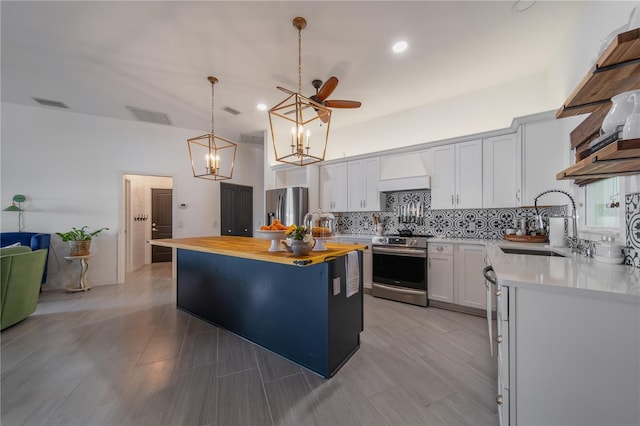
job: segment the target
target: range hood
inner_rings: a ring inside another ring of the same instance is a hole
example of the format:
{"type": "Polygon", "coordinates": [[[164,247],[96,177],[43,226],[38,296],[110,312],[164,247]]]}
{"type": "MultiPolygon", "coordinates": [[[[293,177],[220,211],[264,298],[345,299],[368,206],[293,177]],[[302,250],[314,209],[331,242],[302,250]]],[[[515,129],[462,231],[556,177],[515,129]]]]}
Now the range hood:
{"type": "Polygon", "coordinates": [[[398,191],[421,190],[430,189],[430,176],[426,175],[420,175],[422,176],[404,177],[400,178],[382,179],[378,180],[378,192],[394,192],[398,191]]]}

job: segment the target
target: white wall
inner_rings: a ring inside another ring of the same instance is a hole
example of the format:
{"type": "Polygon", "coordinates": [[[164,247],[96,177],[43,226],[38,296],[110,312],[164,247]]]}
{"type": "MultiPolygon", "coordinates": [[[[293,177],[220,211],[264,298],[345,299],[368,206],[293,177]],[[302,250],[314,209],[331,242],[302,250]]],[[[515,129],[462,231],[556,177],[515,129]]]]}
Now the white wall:
{"type": "MultiPolygon", "coordinates": [[[[191,169],[186,140],[204,132],[148,123],[111,119],[57,110],[3,103],[1,113],[1,203],[9,205],[14,194],[24,194],[28,200],[24,203],[25,231],[53,232],[69,230],[72,226],[110,227],[92,242],[92,251],[96,256],[91,260],[89,279],[93,285],[117,283],[118,235],[122,232],[123,224],[120,212],[123,207],[122,174],[160,175],[173,177],[174,207],[183,201],[190,205],[187,209],[174,209],[174,237],[206,235],[219,235],[219,183],[193,178],[191,169]]],[[[263,212],[263,147],[239,143],[233,183],[254,186],[254,219],[256,226],[263,212]]],[[[52,236],[53,248],[50,260],[48,286],[66,287],[66,276],[61,271],[67,249],[56,236],[52,236]]],[[[2,212],[1,231],[16,231],[17,219],[9,212],[2,212]]]]}
{"type": "MultiPolygon", "coordinates": [[[[378,119],[346,127],[339,127],[340,115],[348,113],[337,110],[332,119],[326,158],[330,160],[431,142],[509,127],[513,118],[524,116],[559,108],[578,82],[584,77],[603,39],[613,30],[627,22],[631,8],[640,5],[639,1],[606,1],[590,2],[582,1],[580,20],[570,30],[567,37],[550,46],[556,53],[554,63],[544,73],[534,74],[522,79],[511,81],[507,76],[501,85],[414,108],[378,119]]],[[[275,165],[275,159],[269,135],[266,163],[268,167],[275,165]]],[[[267,169],[265,175],[267,181],[273,181],[272,172],[267,169]]]]}

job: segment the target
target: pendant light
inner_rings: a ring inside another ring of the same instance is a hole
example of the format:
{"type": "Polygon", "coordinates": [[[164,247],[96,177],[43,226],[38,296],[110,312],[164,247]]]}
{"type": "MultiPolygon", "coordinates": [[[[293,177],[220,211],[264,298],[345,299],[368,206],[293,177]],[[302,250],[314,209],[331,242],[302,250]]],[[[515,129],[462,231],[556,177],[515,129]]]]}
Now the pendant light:
{"type": "Polygon", "coordinates": [[[331,115],[331,109],[301,94],[301,83],[302,79],[301,64],[301,31],[305,28],[307,23],[303,17],[295,17],[292,24],[298,31],[298,91],[296,92],[280,87],[277,88],[290,95],[269,110],[270,128],[276,160],[280,162],[301,166],[323,161],[325,156],[331,115]]]}
{"type": "Polygon", "coordinates": [[[211,84],[211,133],[196,137],[188,140],[189,153],[194,177],[216,181],[232,179],[237,147],[237,144],[219,136],[215,135],[214,120],[214,86],[218,81],[217,77],[209,76],[208,80],[211,84]]]}

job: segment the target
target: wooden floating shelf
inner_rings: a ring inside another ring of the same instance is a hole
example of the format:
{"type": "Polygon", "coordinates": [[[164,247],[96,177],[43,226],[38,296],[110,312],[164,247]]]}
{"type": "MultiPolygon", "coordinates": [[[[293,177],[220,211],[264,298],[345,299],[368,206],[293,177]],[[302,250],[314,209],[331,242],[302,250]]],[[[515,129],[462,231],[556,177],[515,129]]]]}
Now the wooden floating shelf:
{"type": "Polygon", "coordinates": [[[590,182],[594,179],[603,178],[614,176],[638,174],[640,171],[640,139],[630,139],[628,140],[621,140],[610,144],[586,158],[578,162],[566,169],[556,175],[557,180],[567,179],[578,180],[577,184],[585,184],[590,182]]]}
{"type": "Polygon", "coordinates": [[[593,112],[609,111],[611,97],[626,91],[640,89],[640,29],[635,29],[620,34],[613,40],[590,71],[582,80],[574,90],[561,108],[556,112],[556,118],[561,118],[593,112]]]}

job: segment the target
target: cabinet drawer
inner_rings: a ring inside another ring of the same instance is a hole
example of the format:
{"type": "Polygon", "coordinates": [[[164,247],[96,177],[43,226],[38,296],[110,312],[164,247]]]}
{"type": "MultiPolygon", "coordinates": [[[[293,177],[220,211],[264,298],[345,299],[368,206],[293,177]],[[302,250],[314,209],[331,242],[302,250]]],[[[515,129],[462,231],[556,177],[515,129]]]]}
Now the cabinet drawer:
{"type": "Polygon", "coordinates": [[[430,254],[445,255],[453,255],[453,244],[449,244],[445,243],[444,244],[438,243],[429,243],[428,246],[428,251],[430,254]]]}

